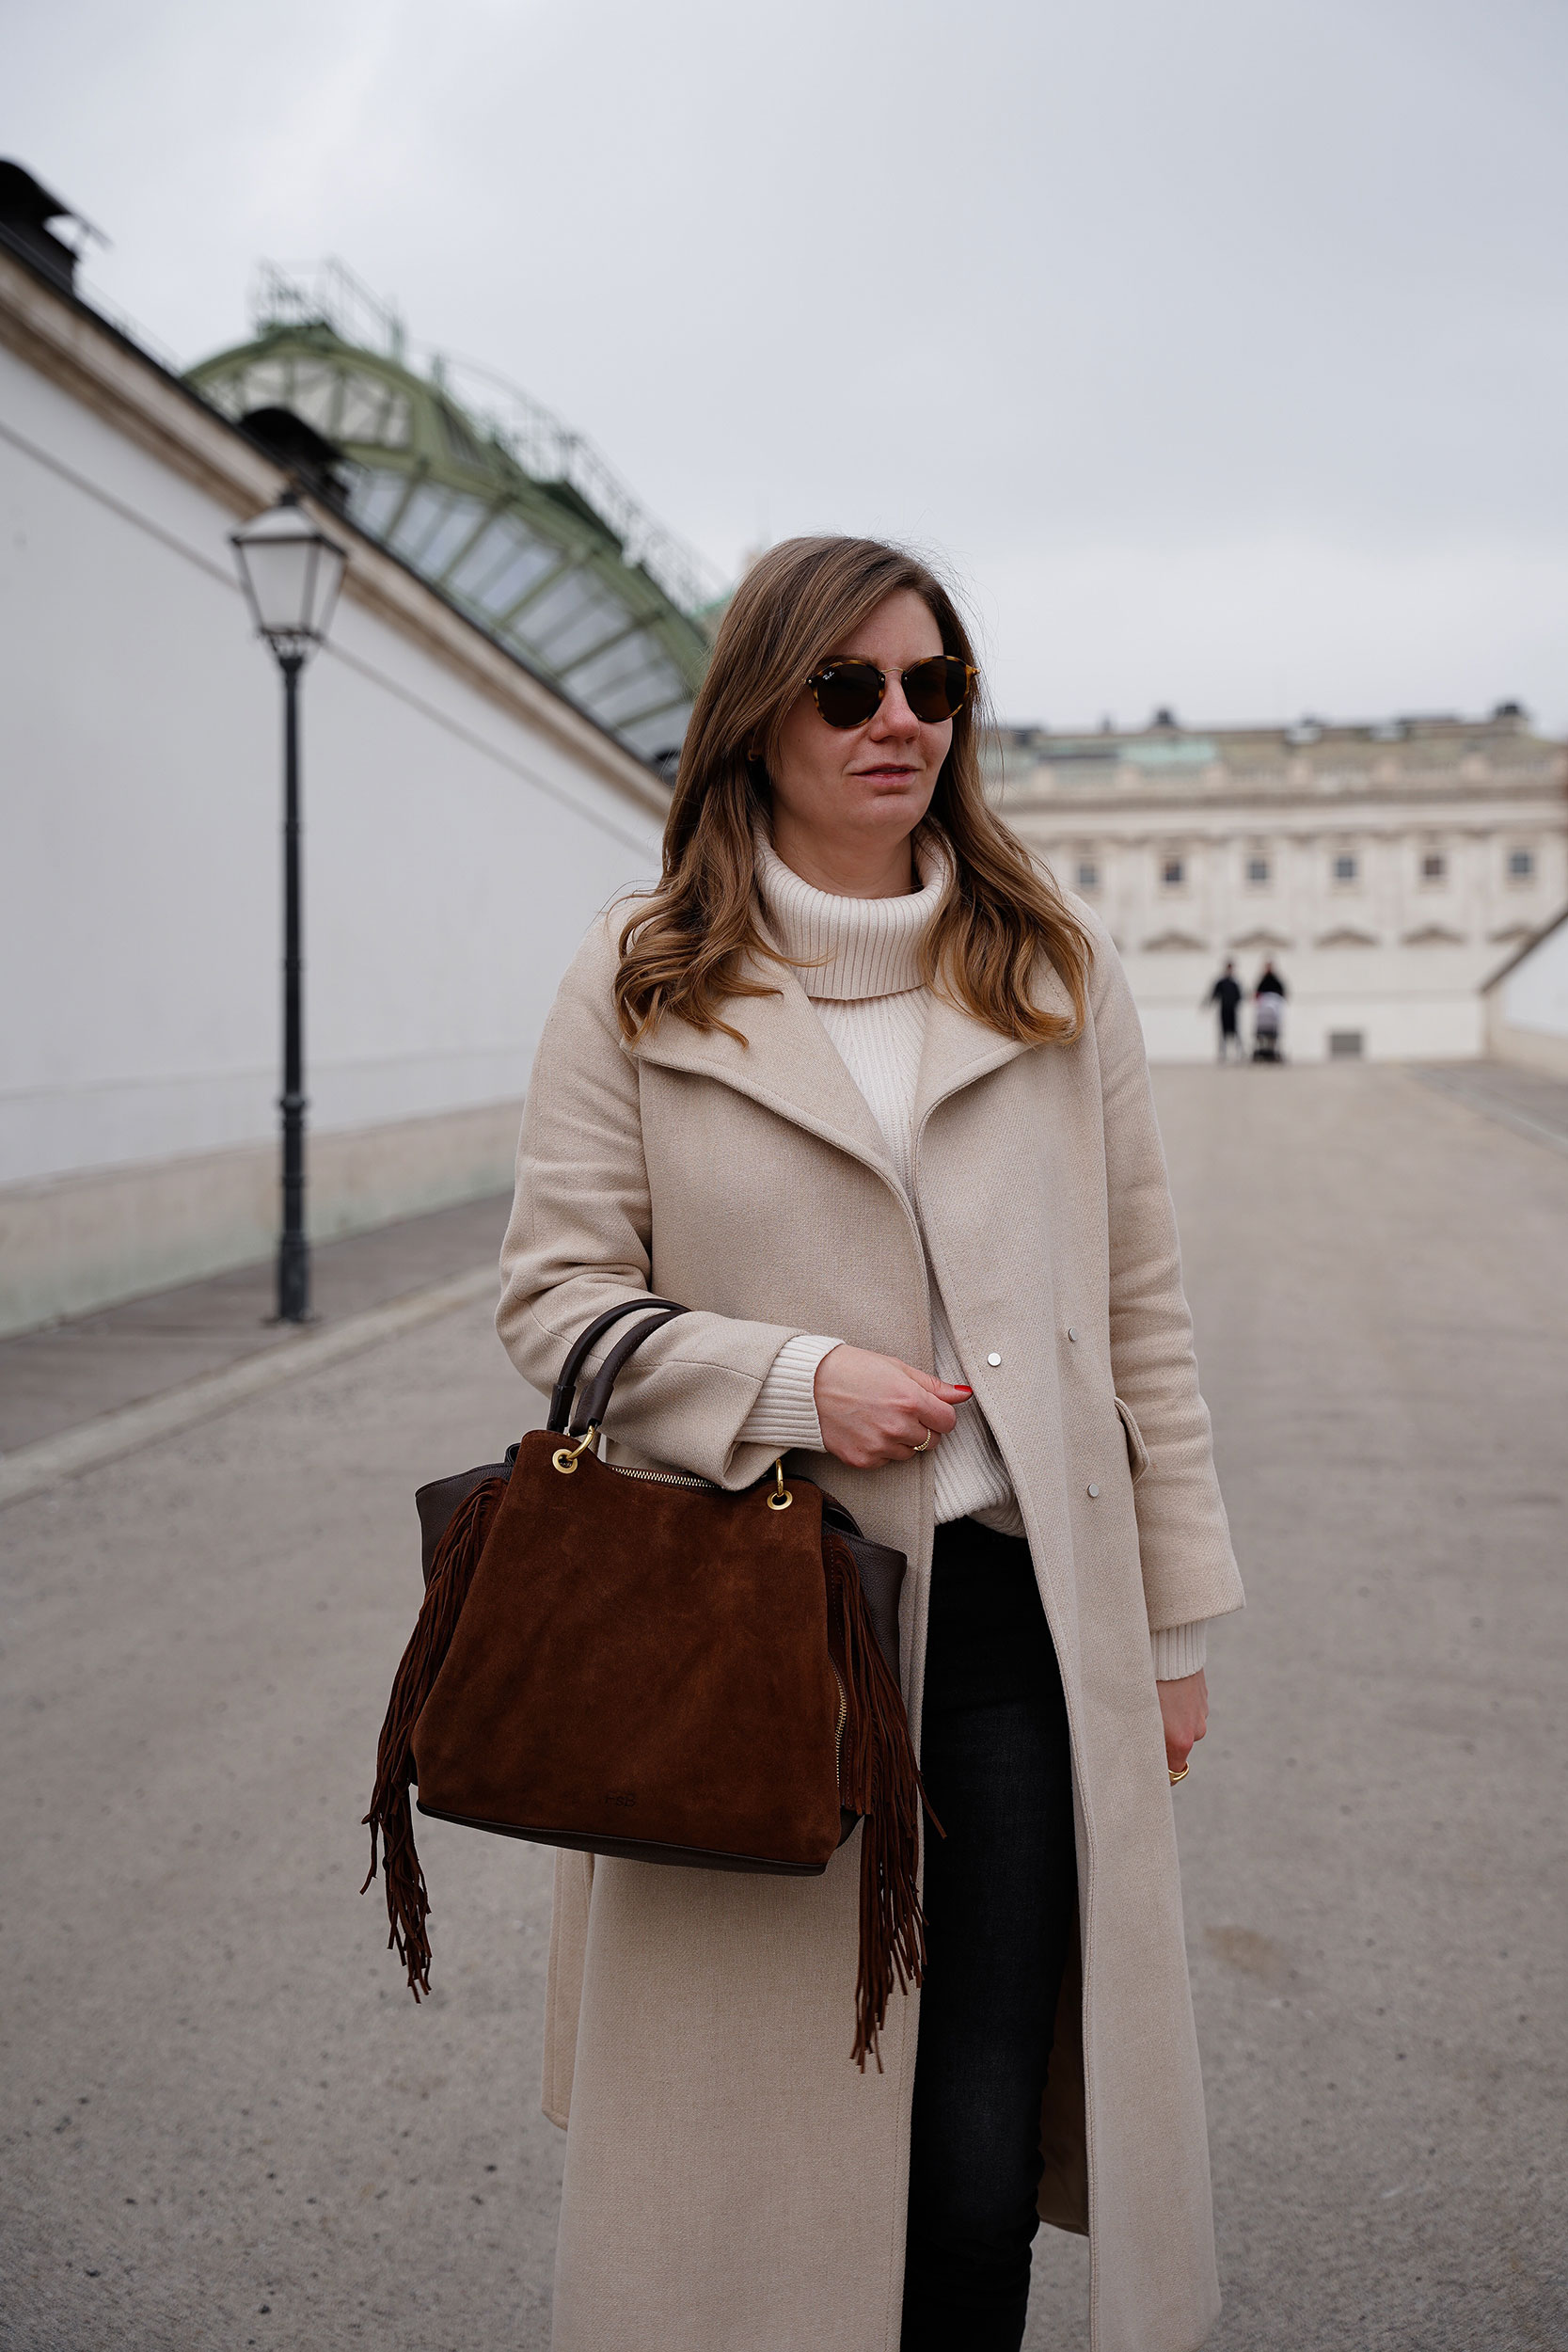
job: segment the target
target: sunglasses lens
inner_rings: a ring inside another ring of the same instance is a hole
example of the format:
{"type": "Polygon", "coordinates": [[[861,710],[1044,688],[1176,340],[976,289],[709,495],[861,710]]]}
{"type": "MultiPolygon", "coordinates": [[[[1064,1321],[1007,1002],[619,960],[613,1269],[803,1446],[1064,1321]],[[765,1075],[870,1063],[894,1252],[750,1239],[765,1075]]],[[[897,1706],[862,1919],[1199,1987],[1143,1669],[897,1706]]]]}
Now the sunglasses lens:
{"type": "Polygon", "coordinates": [[[942,655],[919,662],[903,674],[903,686],[908,705],[917,719],[928,724],[953,718],[963,706],[970,691],[970,674],[967,666],[959,658],[942,655]]]}
{"type": "Polygon", "coordinates": [[[879,707],[882,691],[882,673],[873,664],[857,660],[828,664],[809,680],[821,717],[832,727],[846,730],[866,723],[879,707]]]}

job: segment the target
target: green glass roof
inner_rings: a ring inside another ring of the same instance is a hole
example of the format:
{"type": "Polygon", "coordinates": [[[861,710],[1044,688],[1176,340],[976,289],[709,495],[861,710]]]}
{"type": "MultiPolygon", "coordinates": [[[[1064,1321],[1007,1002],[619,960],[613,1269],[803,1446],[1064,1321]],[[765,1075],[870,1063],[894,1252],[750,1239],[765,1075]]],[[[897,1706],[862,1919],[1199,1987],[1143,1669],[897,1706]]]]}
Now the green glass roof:
{"type": "Polygon", "coordinates": [[[421,377],[397,355],[350,341],[320,316],[264,325],[254,341],[209,358],[189,372],[190,383],[236,422],[262,407],[289,409],[339,447],[348,460],[349,516],[496,639],[556,685],[640,756],[659,762],[679,746],[710,645],[702,614],[721,600],[699,561],[650,522],[590,446],[515,393],[505,417],[485,419],[454,398],[438,361],[421,377]]]}

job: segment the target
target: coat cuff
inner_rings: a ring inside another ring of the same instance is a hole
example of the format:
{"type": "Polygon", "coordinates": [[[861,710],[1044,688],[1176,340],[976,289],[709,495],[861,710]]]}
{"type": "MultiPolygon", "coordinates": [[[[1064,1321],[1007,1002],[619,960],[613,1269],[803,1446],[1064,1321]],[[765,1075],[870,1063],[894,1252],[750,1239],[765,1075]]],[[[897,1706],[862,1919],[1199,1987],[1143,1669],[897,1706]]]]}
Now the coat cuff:
{"type": "Polygon", "coordinates": [[[1191,1623],[1163,1629],[1150,1635],[1154,1672],[1157,1680],[1174,1680],[1197,1673],[1206,1665],[1208,1620],[1198,1620],[1191,1623]]]}
{"type": "Polygon", "coordinates": [[[737,1442],[760,1444],[784,1452],[789,1450],[822,1451],[823,1441],[815,1402],[814,1384],[817,1365],[841,1342],[833,1338],[800,1333],[784,1343],[764,1380],[750,1414],[737,1434],[737,1442]]]}

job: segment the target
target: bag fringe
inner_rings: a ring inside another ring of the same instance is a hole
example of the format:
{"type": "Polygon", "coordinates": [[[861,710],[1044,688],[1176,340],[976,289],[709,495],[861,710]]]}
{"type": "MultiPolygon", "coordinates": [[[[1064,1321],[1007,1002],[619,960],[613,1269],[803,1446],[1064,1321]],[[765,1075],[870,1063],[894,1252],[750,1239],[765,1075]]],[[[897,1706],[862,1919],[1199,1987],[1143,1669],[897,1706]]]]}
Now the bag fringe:
{"type": "Polygon", "coordinates": [[[895,1978],[901,1993],[922,1982],[926,1963],[925,1921],[919,1895],[919,1820],[922,1806],[940,1836],[943,1834],[925,1796],[898,1684],[878,1643],[853,1556],[836,1535],[824,1531],[839,1578],[847,1705],[840,1758],[840,1793],[842,1804],[862,1816],[859,1966],[856,1990],[856,2033],[851,2058],[863,2073],[868,2055],[881,2073],[879,2039],[895,1978]]]}
{"type": "Polygon", "coordinates": [[[496,1477],[483,1482],[464,1500],[438,1543],[420,1615],[398,1669],[379,1740],[374,1791],[364,1822],[371,1831],[370,1870],[360,1891],[367,1891],[376,1876],[378,1836],[389,1922],[388,1948],[395,1947],[417,2002],[429,1989],[428,1892],[415,1845],[409,1792],[415,1778],[412,1746],[414,1728],[444,1661],[506,1482],[496,1477]]]}

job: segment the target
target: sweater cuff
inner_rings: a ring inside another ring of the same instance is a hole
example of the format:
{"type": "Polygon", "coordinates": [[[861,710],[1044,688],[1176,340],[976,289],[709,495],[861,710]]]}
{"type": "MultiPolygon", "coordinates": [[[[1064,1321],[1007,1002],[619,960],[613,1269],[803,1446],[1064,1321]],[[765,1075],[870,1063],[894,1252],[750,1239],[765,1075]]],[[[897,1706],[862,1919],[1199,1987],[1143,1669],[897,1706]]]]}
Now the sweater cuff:
{"type": "Polygon", "coordinates": [[[1207,1651],[1207,1619],[1151,1632],[1150,1639],[1156,1680],[1175,1680],[1195,1674],[1205,1667],[1207,1651]]]}
{"type": "Polygon", "coordinates": [[[738,1433],[738,1441],[765,1445],[780,1453],[789,1450],[822,1451],[823,1441],[815,1402],[814,1384],[818,1363],[842,1342],[834,1338],[799,1333],[784,1344],[765,1378],[748,1418],[738,1433]]]}

